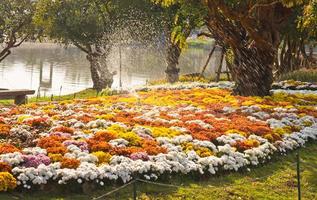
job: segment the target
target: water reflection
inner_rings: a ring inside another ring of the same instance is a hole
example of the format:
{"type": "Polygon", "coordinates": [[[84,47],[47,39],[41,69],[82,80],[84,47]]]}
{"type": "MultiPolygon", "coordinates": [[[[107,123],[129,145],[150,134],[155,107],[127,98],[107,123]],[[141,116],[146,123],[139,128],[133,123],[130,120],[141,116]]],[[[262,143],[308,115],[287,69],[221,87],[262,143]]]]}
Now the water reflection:
{"type": "MultiPolygon", "coordinates": [[[[14,49],[12,54],[0,64],[0,88],[21,89],[34,89],[42,94],[49,95],[53,94],[55,95],[73,93],[92,86],[90,74],[89,64],[86,59],[86,55],[74,47],[65,48],[56,44],[23,44],[20,48],[14,49]]],[[[165,64],[163,52],[158,50],[124,46],[122,49],[122,87],[129,87],[144,84],[148,81],[164,77],[165,64]]],[[[190,48],[185,51],[180,60],[181,72],[184,74],[200,72],[208,56],[211,47],[207,46],[203,48],[190,48]]],[[[119,49],[113,49],[109,59],[108,64],[112,71],[119,71],[120,62],[119,55],[119,49]]],[[[215,67],[219,61],[219,56],[220,52],[216,51],[207,69],[206,74],[215,74],[215,67]]],[[[115,76],[113,87],[119,87],[119,73],[115,76]]]]}
{"type": "Polygon", "coordinates": [[[43,64],[43,62],[41,62],[40,65],[40,80],[39,87],[48,90],[52,88],[53,72],[53,63],[50,63],[49,68],[48,66],[43,64]]]}

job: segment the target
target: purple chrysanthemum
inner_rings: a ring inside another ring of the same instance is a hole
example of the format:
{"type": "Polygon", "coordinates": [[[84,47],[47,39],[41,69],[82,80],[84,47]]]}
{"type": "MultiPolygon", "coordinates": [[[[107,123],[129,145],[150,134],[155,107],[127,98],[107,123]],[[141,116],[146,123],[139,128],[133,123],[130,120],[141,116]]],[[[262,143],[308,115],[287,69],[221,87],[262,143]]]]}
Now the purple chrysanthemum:
{"type": "Polygon", "coordinates": [[[138,152],[136,153],[132,153],[130,156],[131,159],[134,160],[141,160],[145,161],[149,160],[149,157],[147,153],[145,152],[138,152]]]}
{"type": "Polygon", "coordinates": [[[24,161],[23,166],[28,167],[33,167],[37,168],[40,164],[49,165],[51,162],[49,157],[43,154],[39,154],[37,155],[24,155],[23,157],[24,161]]]}

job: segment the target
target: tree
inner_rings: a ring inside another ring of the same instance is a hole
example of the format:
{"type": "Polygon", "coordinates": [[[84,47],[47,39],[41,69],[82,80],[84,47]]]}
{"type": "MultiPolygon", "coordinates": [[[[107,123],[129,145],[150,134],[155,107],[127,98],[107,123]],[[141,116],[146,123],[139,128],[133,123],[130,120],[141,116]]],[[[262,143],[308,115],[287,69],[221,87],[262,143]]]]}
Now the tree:
{"type": "Polygon", "coordinates": [[[306,50],[306,46],[313,47],[316,40],[316,34],[314,34],[316,27],[313,21],[314,17],[313,10],[311,6],[313,6],[313,1],[308,2],[305,6],[301,5],[293,7],[291,16],[288,17],[288,21],[286,26],[281,32],[281,41],[280,52],[276,61],[276,75],[277,77],[284,74],[292,71],[297,70],[303,67],[309,67],[313,65],[316,61],[312,55],[312,51],[307,56],[306,50]]]}
{"type": "Polygon", "coordinates": [[[11,54],[11,49],[19,46],[25,41],[33,37],[33,28],[32,19],[34,12],[35,5],[34,1],[30,0],[2,0],[0,4],[0,62],[4,60],[8,56],[11,54]]]}
{"type": "Polygon", "coordinates": [[[175,4],[170,4],[163,0],[151,0],[156,4],[160,6],[162,10],[161,17],[162,22],[163,26],[163,31],[165,35],[166,39],[166,68],[165,72],[166,74],[166,78],[169,83],[173,83],[179,81],[179,75],[180,69],[177,67],[182,50],[186,47],[186,40],[190,35],[191,31],[197,27],[201,27],[204,23],[203,17],[205,13],[204,9],[198,1],[194,1],[189,4],[186,4],[175,2],[175,4]]]}
{"type": "MultiPolygon", "coordinates": [[[[303,3],[303,1],[287,0],[265,0],[267,1],[255,0],[201,0],[200,2],[208,11],[206,18],[206,24],[218,44],[232,52],[234,58],[231,67],[232,73],[236,83],[235,93],[246,96],[253,95],[261,96],[268,95],[273,81],[273,67],[280,43],[280,33],[292,12],[292,7],[296,4],[303,3]]],[[[173,5],[177,3],[188,4],[194,0],[165,0],[166,5],[173,5]]]]}
{"type": "Polygon", "coordinates": [[[93,83],[93,88],[99,91],[107,87],[111,87],[113,80],[114,73],[110,72],[106,65],[106,60],[111,48],[110,37],[113,33],[115,28],[114,21],[116,7],[111,0],[94,0],[90,1],[82,0],[57,0],[53,1],[49,0],[39,0],[34,20],[38,27],[42,28],[45,35],[56,41],[67,45],[72,44],[74,45],[87,54],[87,59],[90,63],[91,75],[93,83]]]}
{"type": "Polygon", "coordinates": [[[303,9],[303,13],[301,16],[300,20],[301,24],[300,29],[301,31],[306,33],[307,37],[307,42],[305,43],[309,45],[309,49],[310,51],[308,57],[307,56],[308,62],[312,63],[310,64],[315,64],[317,63],[316,59],[313,58],[313,49],[316,45],[317,35],[317,2],[316,0],[312,0],[305,4],[305,5],[303,9]]]}
{"type": "Polygon", "coordinates": [[[303,8],[303,14],[302,19],[303,23],[302,28],[306,29],[310,35],[316,37],[317,35],[317,1],[315,0],[310,0],[303,8]]]}
{"type": "MultiPolygon", "coordinates": [[[[236,84],[235,93],[246,96],[252,95],[263,96],[268,95],[273,81],[273,67],[280,43],[280,33],[292,11],[289,7],[286,7],[281,1],[265,1],[263,4],[262,1],[231,1],[209,0],[204,4],[208,7],[208,11],[207,25],[219,41],[232,50],[234,57],[234,62],[232,66],[232,72],[234,75],[236,84]]],[[[288,2],[290,7],[292,2],[288,2]]]]}

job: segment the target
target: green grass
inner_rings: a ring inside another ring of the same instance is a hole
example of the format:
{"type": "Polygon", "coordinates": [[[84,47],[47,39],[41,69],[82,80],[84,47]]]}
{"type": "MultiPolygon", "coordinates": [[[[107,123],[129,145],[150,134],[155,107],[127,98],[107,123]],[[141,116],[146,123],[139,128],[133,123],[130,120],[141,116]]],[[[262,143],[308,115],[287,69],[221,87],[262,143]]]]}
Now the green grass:
{"type": "MultiPolygon", "coordinates": [[[[118,93],[117,91],[109,90],[106,89],[99,93],[97,93],[97,91],[93,89],[86,89],[72,94],[57,96],[53,96],[53,99],[51,96],[41,97],[32,97],[28,98],[28,103],[43,102],[56,101],[60,101],[78,99],[82,99],[91,98],[99,96],[107,96],[114,95],[118,93]]],[[[0,105],[6,106],[15,104],[13,100],[0,100],[0,105]]]]}
{"type": "Polygon", "coordinates": [[[210,39],[191,39],[187,40],[187,43],[188,47],[195,48],[200,48],[212,45],[214,44],[214,40],[210,39]]]}
{"type": "MultiPolygon", "coordinates": [[[[57,96],[53,96],[53,101],[58,101],[71,100],[75,98],[81,99],[86,98],[96,97],[97,95],[97,91],[93,89],[86,89],[79,92],[66,95],[57,96]]],[[[28,102],[32,103],[35,102],[42,102],[51,101],[52,96],[47,96],[49,97],[42,97],[38,98],[36,97],[32,97],[28,99],[28,102]]]]}
{"type": "MultiPolygon", "coordinates": [[[[290,200],[297,199],[296,162],[296,152],[292,152],[286,156],[277,156],[270,162],[262,166],[252,168],[250,172],[246,171],[236,172],[214,176],[204,177],[200,177],[192,175],[180,176],[174,176],[171,178],[164,177],[160,182],[177,185],[179,188],[159,186],[155,185],[139,183],[137,185],[138,195],[138,199],[151,200],[210,200],[214,199],[221,200],[255,200],[259,199],[278,200],[290,200]]],[[[317,143],[309,143],[306,148],[300,149],[301,163],[301,174],[302,200],[317,200],[317,143]]],[[[51,199],[84,200],[90,199],[105,193],[119,186],[108,185],[103,189],[99,189],[90,194],[80,194],[70,190],[69,186],[66,191],[53,193],[48,191],[19,193],[5,193],[0,195],[0,200],[27,199],[34,200],[38,199],[45,200],[51,199]]],[[[116,194],[104,199],[132,199],[132,186],[129,186],[116,194]]]]}
{"type": "Polygon", "coordinates": [[[279,78],[280,81],[285,80],[293,80],[305,82],[317,82],[317,70],[312,70],[302,69],[304,70],[300,70],[284,74],[279,78]]]}

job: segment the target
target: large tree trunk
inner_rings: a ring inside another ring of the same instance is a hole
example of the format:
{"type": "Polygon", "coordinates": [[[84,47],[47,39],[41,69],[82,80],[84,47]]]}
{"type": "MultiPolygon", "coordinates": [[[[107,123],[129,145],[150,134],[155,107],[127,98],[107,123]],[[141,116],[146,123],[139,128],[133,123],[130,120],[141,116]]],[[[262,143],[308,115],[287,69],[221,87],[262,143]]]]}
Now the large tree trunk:
{"type": "Polygon", "coordinates": [[[226,38],[224,38],[219,34],[225,31],[217,29],[220,26],[213,26],[213,23],[210,27],[214,30],[214,34],[218,32],[216,36],[217,39],[226,46],[228,46],[232,49],[234,58],[233,61],[229,67],[231,72],[232,77],[236,84],[234,91],[235,94],[245,96],[263,96],[270,95],[271,86],[273,82],[273,70],[274,60],[277,50],[273,45],[268,47],[262,47],[254,42],[249,44],[249,40],[245,38],[246,36],[242,34],[239,37],[239,34],[232,33],[232,37],[236,37],[235,42],[230,41],[226,38]]]}
{"type": "Polygon", "coordinates": [[[260,51],[255,48],[244,48],[235,51],[235,56],[238,57],[237,62],[232,67],[232,71],[234,79],[235,79],[236,85],[234,92],[237,94],[245,96],[263,96],[270,95],[270,91],[273,80],[273,73],[272,71],[274,59],[274,55],[268,52],[264,52],[260,51]]]}
{"type": "Polygon", "coordinates": [[[174,44],[170,41],[167,47],[167,53],[166,57],[167,67],[165,71],[166,75],[166,80],[170,83],[174,83],[178,81],[179,81],[179,75],[180,69],[178,68],[177,67],[179,60],[179,56],[180,58],[181,51],[180,47],[176,44],[174,44]]]}
{"type": "Polygon", "coordinates": [[[280,42],[280,32],[286,23],[286,19],[291,13],[290,9],[286,7],[281,3],[277,2],[271,3],[272,1],[265,6],[261,6],[255,1],[249,4],[241,4],[241,6],[232,7],[224,1],[207,0],[203,2],[208,8],[207,26],[219,44],[232,50],[234,55],[234,61],[232,64],[232,74],[236,84],[235,92],[240,95],[247,96],[264,96],[270,94],[271,85],[273,81],[273,72],[274,60],[277,55],[280,42]]]}
{"type": "Polygon", "coordinates": [[[101,64],[106,62],[102,62],[102,56],[101,56],[97,54],[88,54],[87,57],[87,59],[90,63],[91,75],[93,83],[93,88],[97,90],[97,91],[101,91],[103,89],[107,88],[111,88],[113,81],[113,79],[114,73],[111,73],[105,65],[106,64],[101,64]]]}

